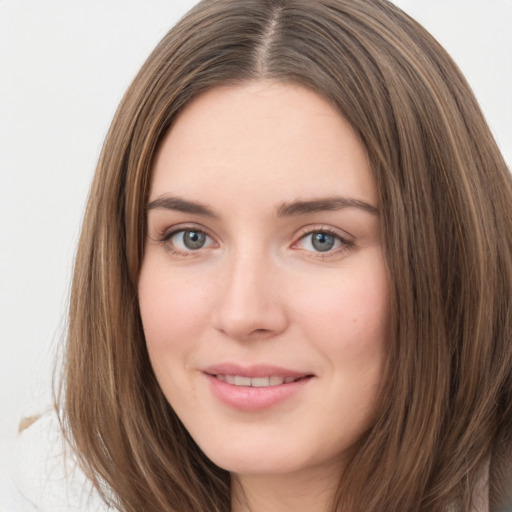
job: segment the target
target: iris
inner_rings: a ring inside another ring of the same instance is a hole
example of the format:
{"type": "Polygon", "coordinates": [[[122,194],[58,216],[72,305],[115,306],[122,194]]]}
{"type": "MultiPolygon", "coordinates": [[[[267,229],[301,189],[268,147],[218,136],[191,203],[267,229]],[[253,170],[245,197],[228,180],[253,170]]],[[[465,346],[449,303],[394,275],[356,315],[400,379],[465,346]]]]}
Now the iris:
{"type": "Polygon", "coordinates": [[[325,252],[330,250],[334,247],[335,243],[335,237],[328,233],[318,232],[312,234],[312,244],[315,249],[321,252],[325,252]]]}

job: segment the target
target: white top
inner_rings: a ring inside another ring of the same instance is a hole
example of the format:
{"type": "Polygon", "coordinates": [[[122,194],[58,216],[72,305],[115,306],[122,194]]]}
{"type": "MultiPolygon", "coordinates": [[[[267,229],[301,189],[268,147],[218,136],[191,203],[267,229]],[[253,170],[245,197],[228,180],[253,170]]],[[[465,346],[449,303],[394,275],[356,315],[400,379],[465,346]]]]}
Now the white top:
{"type": "Polygon", "coordinates": [[[85,475],[77,468],[72,456],[64,448],[64,441],[56,414],[52,412],[42,416],[19,435],[15,449],[7,467],[9,472],[1,483],[0,512],[29,512],[33,511],[56,512],[105,512],[115,510],[106,505],[85,475]]]}

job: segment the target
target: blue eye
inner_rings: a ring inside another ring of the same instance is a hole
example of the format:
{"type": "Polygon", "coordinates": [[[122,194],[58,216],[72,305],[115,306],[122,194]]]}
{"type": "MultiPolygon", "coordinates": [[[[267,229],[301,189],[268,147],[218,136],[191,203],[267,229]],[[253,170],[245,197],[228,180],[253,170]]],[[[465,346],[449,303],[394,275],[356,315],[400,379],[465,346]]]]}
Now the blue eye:
{"type": "Polygon", "coordinates": [[[302,237],[298,244],[300,248],[311,251],[324,253],[338,248],[346,242],[339,236],[329,232],[319,230],[311,232],[302,237]]]}
{"type": "Polygon", "coordinates": [[[317,250],[321,252],[329,251],[334,247],[336,242],[336,238],[332,235],[327,233],[323,233],[319,232],[320,233],[313,233],[311,236],[311,242],[313,247],[317,250]]]}
{"type": "Polygon", "coordinates": [[[182,251],[195,251],[209,246],[212,242],[211,238],[202,231],[193,229],[187,229],[178,231],[172,234],[172,236],[168,239],[175,248],[182,251]]]}

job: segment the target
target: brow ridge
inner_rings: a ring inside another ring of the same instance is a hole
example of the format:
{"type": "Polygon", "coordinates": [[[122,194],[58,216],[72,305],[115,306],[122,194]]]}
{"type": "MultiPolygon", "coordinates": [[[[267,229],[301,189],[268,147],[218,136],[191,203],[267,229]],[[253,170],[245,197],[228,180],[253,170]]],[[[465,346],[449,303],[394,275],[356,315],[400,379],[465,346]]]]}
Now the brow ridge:
{"type": "Polygon", "coordinates": [[[146,211],[157,209],[165,209],[174,210],[187,213],[202,215],[208,217],[219,217],[216,213],[208,207],[199,202],[186,200],[175,196],[162,196],[148,203],[146,207],[146,211]]]}
{"type": "MultiPolygon", "coordinates": [[[[335,211],[347,208],[355,208],[360,209],[374,215],[378,215],[378,209],[374,206],[365,201],[357,199],[340,196],[322,198],[307,200],[299,200],[287,203],[284,203],[277,208],[277,217],[281,217],[296,216],[316,213],[324,211],[335,211]]],[[[196,214],[214,218],[219,216],[207,206],[199,202],[187,200],[174,196],[163,196],[157,198],[149,203],[146,207],[147,211],[155,209],[165,209],[174,210],[186,213],[196,214]]]]}
{"type": "Polygon", "coordinates": [[[308,200],[299,200],[288,203],[284,203],[277,208],[277,217],[285,217],[316,213],[324,211],[335,211],[347,208],[355,208],[360,209],[374,215],[378,215],[378,209],[374,206],[367,202],[362,200],[340,196],[331,197],[308,200]]]}

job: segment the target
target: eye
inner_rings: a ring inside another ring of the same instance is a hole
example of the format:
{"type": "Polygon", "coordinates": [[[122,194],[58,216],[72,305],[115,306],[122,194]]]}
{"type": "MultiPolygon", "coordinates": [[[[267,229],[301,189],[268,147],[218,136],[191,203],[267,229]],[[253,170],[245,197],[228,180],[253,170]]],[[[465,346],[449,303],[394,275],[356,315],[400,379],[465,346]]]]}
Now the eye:
{"type": "Polygon", "coordinates": [[[296,247],[305,250],[317,253],[324,253],[335,252],[339,249],[352,247],[353,243],[334,233],[327,230],[313,230],[315,231],[310,231],[302,236],[296,244],[296,247]]]}
{"type": "Polygon", "coordinates": [[[311,239],[311,244],[315,250],[321,252],[325,252],[330,250],[334,248],[337,241],[339,245],[339,240],[331,234],[327,233],[317,232],[319,233],[314,233],[310,235],[311,239]]]}
{"type": "Polygon", "coordinates": [[[210,246],[214,241],[202,231],[195,229],[185,229],[183,230],[176,231],[169,236],[166,241],[172,245],[173,249],[183,252],[197,251],[198,250],[210,246]]]}

